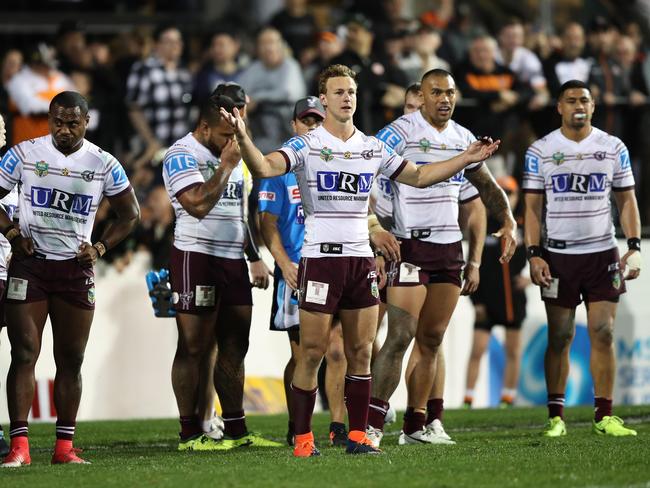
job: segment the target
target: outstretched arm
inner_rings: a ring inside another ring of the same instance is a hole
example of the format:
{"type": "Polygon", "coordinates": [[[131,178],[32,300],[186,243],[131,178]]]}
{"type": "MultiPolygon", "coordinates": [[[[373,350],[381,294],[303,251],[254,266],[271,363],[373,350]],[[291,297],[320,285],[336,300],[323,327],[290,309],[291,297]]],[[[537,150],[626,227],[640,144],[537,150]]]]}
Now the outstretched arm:
{"type": "Polygon", "coordinates": [[[239,145],[242,157],[254,178],[264,178],[276,176],[287,173],[289,169],[289,165],[283,154],[277,151],[271,153],[265,156],[258,149],[248,135],[246,131],[245,124],[237,108],[234,108],[233,115],[222,108],[221,115],[234,130],[236,139],[239,145]]]}
{"type": "Polygon", "coordinates": [[[471,144],[466,151],[448,160],[431,164],[417,165],[409,161],[397,177],[397,181],[408,185],[420,188],[424,188],[445,180],[451,177],[464,169],[467,165],[487,159],[498,149],[501,140],[493,141],[489,138],[476,141],[471,144]]]}

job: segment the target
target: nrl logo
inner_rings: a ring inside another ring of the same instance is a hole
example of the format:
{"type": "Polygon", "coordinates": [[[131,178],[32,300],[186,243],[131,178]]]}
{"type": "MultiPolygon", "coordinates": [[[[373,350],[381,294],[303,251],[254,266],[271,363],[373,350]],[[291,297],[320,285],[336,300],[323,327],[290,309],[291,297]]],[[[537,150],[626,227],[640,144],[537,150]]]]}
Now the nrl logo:
{"type": "Polygon", "coordinates": [[[557,165],[562,164],[564,161],[565,155],[561,152],[557,152],[552,155],[553,162],[557,165]]]}
{"type": "Polygon", "coordinates": [[[324,253],[328,253],[329,251],[329,244],[323,244],[322,247],[322,252],[324,253]]]}
{"type": "Polygon", "coordinates": [[[87,182],[89,182],[93,181],[95,172],[93,171],[86,170],[81,173],[81,175],[82,179],[87,182]]]}
{"type": "Polygon", "coordinates": [[[88,290],[87,300],[88,299],[89,304],[94,304],[96,299],[95,292],[95,288],[93,287],[88,290]]]}
{"type": "Polygon", "coordinates": [[[614,273],[612,276],[612,287],[618,290],[620,288],[621,284],[621,278],[619,273],[614,273]]]}
{"type": "Polygon", "coordinates": [[[320,158],[324,161],[328,162],[332,160],[333,160],[332,150],[326,147],[323,147],[320,153],[320,158]]]}
{"type": "Polygon", "coordinates": [[[422,151],[424,152],[428,152],[429,149],[431,149],[431,142],[427,140],[429,139],[423,138],[419,141],[419,146],[422,151]]]}
{"type": "Polygon", "coordinates": [[[34,171],[37,176],[42,177],[46,176],[48,174],[49,164],[44,161],[39,161],[35,163],[35,167],[34,171]]]}
{"type": "Polygon", "coordinates": [[[207,161],[208,170],[209,170],[211,177],[215,172],[216,166],[214,162],[212,161],[207,161]]]}

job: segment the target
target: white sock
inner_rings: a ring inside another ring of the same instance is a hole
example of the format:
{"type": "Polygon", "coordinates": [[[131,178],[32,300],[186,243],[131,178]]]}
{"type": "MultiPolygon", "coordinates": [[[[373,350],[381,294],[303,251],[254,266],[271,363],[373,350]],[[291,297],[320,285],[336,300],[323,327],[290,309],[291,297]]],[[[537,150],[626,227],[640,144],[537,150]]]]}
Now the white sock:
{"type": "Polygon", "coordinates": [[[466,389],[465,396],[465,397],[472,398],[473,400],[474,394],[474,390],[472,389],[466,389]]]}

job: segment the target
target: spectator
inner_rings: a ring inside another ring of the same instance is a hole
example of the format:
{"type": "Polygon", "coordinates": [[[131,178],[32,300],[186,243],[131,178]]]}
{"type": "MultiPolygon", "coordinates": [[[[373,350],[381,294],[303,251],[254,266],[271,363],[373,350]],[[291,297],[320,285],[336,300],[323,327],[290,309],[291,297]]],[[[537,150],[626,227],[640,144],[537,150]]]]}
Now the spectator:
{"type": "Polygon", "coordinates": [[[248,113],[250,121],[250,128],[261,151],[266,153],[276,149],[287,139],[291,136],[290,122],[294,103],[306,95],[306,88],[299,64],[295,59],[287,55],[285,44],[278,30],[271,27],[266,27],[261,30],[257,37],[257,59],[241,74],[240,83],[250,98],[248,113]]]}
{"type": "Polygon", "coordinates": [[[136,235],[138,246],[145,249],[150,252],[152,261],[150,266],[154,269],[168,268],[169,264],[169,258],[173,241],[175,216],[173,209],[166,190],[162,184],[153,188],[146,199],[146,203],[143,209],[141,225],[136,235]]]}
{"type": "Polygon", "coordinates": [[[68,77],[53,67],[55,62],[52,49],[43,43],[29,47],[26,57],[26,65],[10,79],[6,87],[10,100],[10,107],[13,113],[12,126],[12,145],[31,139],[45,135],[49,133],[47,117],[50,102],[58,93],[68,90],[74,90],[74,85],[68,77]]]}
{"type": "Polygon", "coordinates": [[[6,140],[10,141],[13,140],[12,133],[12,123],[11,114],[9,108],[9,96],[6,90],[6,87],[10,79],[21,70],[23,63],[23,55],[19,49],[9,49],[4,55],[0,67],[0,116],[4,116],[6,133],[6,140]]]}
{"type": "Polygon", "coordinates": [[[309,93],[318,93],[318,76],[323,69],[331,64],[332,59],[341,54],[344,48],[343,42],[335,33],[328,31],[324,31],[318,34],[316,47],[317,51],[316,58],[303,70],[309,93]]]}
{"type": "Polygon", "coordinates": [[[567,25],[564,30],[562,36],[562,50],[551,55],[544,64],[544,74],[547,81],[550,93],[557,93],[561,84],[573,79],[588,82],[592,61],[582,56],[585,48],[585,35],[583,27],[579,23],[572,22],[567,25]]]}
{"type": "Polygon", "coordinates": [[[183,44],[181,33],[175,26],[162,26],[154,33],[155,45],[153,54],[146,59],[133,65],[127,82],[127,94],[126,99],[129,109],[129,117],[143,144],[143,151],[135,166],[149,162],[158,153],[189,131],[189,110],[191,99],[191,76],[188,70],[181,66],[181,59],[183,44]]]}
{"type": "Polygon", "coordinates": [[[278,12],[270,21],[270,25],[279,31],[282,37],[286,42],[292,51],[293,56],[298,59],[301,65],[306,66],[313,60],[316,55],[314,44],[317,32],[316,22],[313,16],[308,12],[307,5],[307,0],[285,0],[285,8],[278,12]]]}
{"type": "Polygon", "coordinates": [[[238,82],[242,70],[238,62],[238,57],[241,46],[240,41],[234,32],[226,29],[215,32],[212,36],[207,61],[195,77],[193,103],[196,105],[201,106],[219,84],[230,82],[238,82]]]}
{"type": "Polygon", "coordinates": [[[405,93],[405,87],[409,84],[406,75],[398,68],[393,66],[382,56],[373,53],[373,47],[374,35],[371,21],[366,17],[360,14],[353,14],[346,23],[347,32],[346,43],[346,48],[341,55],[331,60],[333,64],[340,64],[350,67],[356,74],[357,86],[357,108],[354,121],[356,126],[365,133],[375,133],[385,125],[397,117],[397,111],[401,111],[405,93]]]}
{"type": "Polygon", "coordinates": [[[416,31],[413,41],[413,50],[399,60],[399,66],[405,73],[410,83],[420,82],[423,74],[432,69],[443,69],[450,72],[450,66],[448,62],[437,56],[436,52],[440,46],[442,41],[440,33],[432,26],[425,24],[421,24],[416,31]]]}

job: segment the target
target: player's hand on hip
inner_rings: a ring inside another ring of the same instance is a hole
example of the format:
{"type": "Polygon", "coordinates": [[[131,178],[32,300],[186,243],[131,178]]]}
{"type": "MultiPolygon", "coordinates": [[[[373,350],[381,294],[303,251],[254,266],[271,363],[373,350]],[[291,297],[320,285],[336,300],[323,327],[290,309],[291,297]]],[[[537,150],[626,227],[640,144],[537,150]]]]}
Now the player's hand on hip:
{"type": "Polygon", "coordinates": [[[548,263],[543,259],[539,257],[534,257],[530,259],[530,272],[531,278],[534,284],[544,288],[550,287],[552,277],[548,263]]]}
{"type": "Polygon", "coordinates": [[[237,139],[242,138],[246,136],[246,131],[245,124],[238,109],[234,108],[232,114],[227,111],[223,108],[221,108],[220,113],[229,126],[235,131],[235,135],[237,139]]]}
{"type": "Polygon", "coordinates": [[[89,243],[85,242],[79,246],[79,251],[76,255],[77,261],[82,267],[86,268],[94,266],[99,256],[98,250],[89,243]]]}
{"type": "Polygon", "coordinates": [[[387,281],[386,264],[385,260],[383,256],[377,256],[375,259],[376,269],[378,280],[378,285],[379,289],[383,289],[386,285],[387,281]]]}
{"type": "Polygon", "coordinates": [[[19,256],[32,256],[34,253],[34,248],[33,239],[19,235],[12,240],[11,245],[13,253],[19,256]]]}
{"type": "Polygon", "coordinates": [[[298,263],[290,262],[286,265],[280,267],[284,279],[287,284],[291,289],[296,290],[298,286],[298,263]]]}
{"type": "Polygon", "coordinates": [[[465,154],[468,159],[468,164],[479,162],[488,158],[497,151],[501,141],[499,140],[494,141],[489,137],[484,137],[474,142],[466,149],[465,154]]]}
{"type": "Polygon", "coordinates": [[[642,265],[642,260],[641,253],[637,250],[631,249],[633,250],[628,250],[621,260],[620,267],[622,272],[625,272],[627,268],[627,273],[624,278],[626,280],[632,280],[638,278],[640,274],[642,265]]]}
{"type": "Polygon", "coordinates": [[[514,254],[517,245],[516,226],[506,224],[493,234],[493,236],[501,239],[501,243],[502,253],[499,259],[500,264],[509,262],[514,254]]]}
{"type": "Polygon", "coordinates": [[[464,281],[463,286],[461,291],[461,295],[467,296],[475,292],[479,286],[480,280],[480,275],[478,266],[474,263],[467,263],[464,269],[464,281]]]}
{"type": "Polygon", "coordinates": [[[376,250],[380,252],[387,259],[391,261],[401,261],[400,244],[393,234],[384,230],[370,233],[370,240],[376,250]]]}
{"type": "Polygon", "coordinates": [[[260,260],[250,263],[250,271],[252,278],[252,285],[257,288],[267,289],[269,285],[269,276],[272,276],[272,273],[266,265],[263,260],[260,260]]]}

